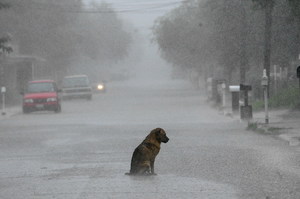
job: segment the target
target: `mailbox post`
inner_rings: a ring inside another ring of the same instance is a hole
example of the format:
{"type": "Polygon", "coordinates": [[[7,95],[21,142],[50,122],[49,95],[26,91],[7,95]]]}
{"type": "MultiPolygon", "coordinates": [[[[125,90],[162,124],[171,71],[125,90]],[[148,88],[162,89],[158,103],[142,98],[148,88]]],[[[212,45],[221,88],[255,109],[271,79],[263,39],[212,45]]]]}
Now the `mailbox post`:
{"type": "Polygon", "coordinates": [[[1,87],[2,101],[2,115],[6,115],[5,108],[5,99],[6,87],[1,87]]]}
{"type": "Polygon", "coordinates": [[[252,119],[253,117],[252,110],[252,106],[248,104],[248,91],[251,91],[252,89],[253,88],[249,85],[246,85],[240,84],[240,90],[243,91],[244,95],[244,105],[240,107],[241,119],[252,119]]]}
{"type": "Polygon", "coordinates": [[[263,86],[264,94],[264,98],[265,114],[265,123],[268,124],[269,122],[268,104],[268,78],[266,74],[266,69],[264,69],[263,72],[263,76],[261,82],[262,87],[263,86]]]}
{"type": "Polygon", "coordinates": [[[232,113],[234,113],[234,114],[239,112],[239,98],[240,86],[238,85],[230,85],[229,88],[230,93],[231,91],[232,97],[232,113]]]}
{"type": "Polygon", "coordinates": [[[208,98],[207,99],[209,102],[212,98],[212,80],[214,80],[210,77],[211,78],[207,78],[206,84],[207,96],[208,98]]]}
{"type": "Polygon", "coordinates": [[[221,86],[222,86],[222,106],[224,110],[226,107],[226,84],[224,81],[221,86]]]}

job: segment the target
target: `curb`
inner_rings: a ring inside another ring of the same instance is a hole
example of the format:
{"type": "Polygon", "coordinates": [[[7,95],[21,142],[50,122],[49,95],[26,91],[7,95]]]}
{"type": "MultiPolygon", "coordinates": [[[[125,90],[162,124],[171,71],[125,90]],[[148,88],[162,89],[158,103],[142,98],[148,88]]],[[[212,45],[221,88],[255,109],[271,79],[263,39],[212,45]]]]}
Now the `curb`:
{"type": "Polygon", "coordinates": [[[281,138],[283,140],[288,142],[290,146],[299,146],[300,144],[300,137],[292,137],[285,134],[281,134],[280,136],[279,134],[279,138],[281,138]]]}
{"type": "Polygon", "coordinates": [[[245,129],[251,131],[265,135],[270,135],[275,136],[284,141],[289,142],[287,143],[291,146],[300,146],[300,136],[299,132],[295,129],[288,128],[284,127],[285,128],[280,127],[276,127],[256,122],[249,122],[247,128],[245,129]]]}
{"type": "Polygon", "coordinates": [[[3,114],[3,110],[1,110],[0,119],[0,120],[5,119],[6,119],[17,114],[21,113],[21,108],[17,106],[13,107],[9,107],[4,110],[4,112],[3,114]]]}
{"type": "Polygon", "coordinates": [[[295,129],[288,129],[288,134],[280,134],[279,137],[280,138],[288,142],[290,146],[300,146],[300,136],[298,132],[297,133],[295,129]]]}

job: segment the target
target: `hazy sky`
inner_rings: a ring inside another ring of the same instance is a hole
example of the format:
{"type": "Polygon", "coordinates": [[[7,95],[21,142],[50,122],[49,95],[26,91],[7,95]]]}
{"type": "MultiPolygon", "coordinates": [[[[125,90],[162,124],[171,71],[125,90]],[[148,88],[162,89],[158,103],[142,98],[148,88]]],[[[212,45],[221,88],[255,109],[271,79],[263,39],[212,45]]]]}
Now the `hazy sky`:
{"type": "MultiPolygon", "coordinates": [[[[104,2],[111,4],[114,10],[118,13],[119,17],[124,19],[127,22],[133,25],[134,28],[138,30],[140,37],[139,44],[143,52],[138,56],[134,55],[129,56],[127,60],[123,60],[120,64],[128,64],[133,70],[136,75],[136,80],[138,80],[140,85],[144,85],[144,84],[153,86],[153,84],[160,85],[166,82],[170,79],[171,67],[166,61],[161,58],[157,45],[151,44],[150,40],[152,36],[151,28],[156,18],[164,15],[171,10],[176,7],[180,5],[183,0],[107,0],[104,2]]],[[[85,0],[88,2],[102,2],[102,0],[85,0]]]]}
{"type": "MultiPolygon", "coordinates": [[[[145,33],[150,33],[150,29],[152,26],[155,19],[165,14],[173,8],[179,6],[183,0],[107,0],[104,2],[111,4],[114,9],[120,17],[125,19],[133,24],[140,32],[145,33]]],[[[85,0],[88,2],[101,2],[104,0],[85,0]]]]}

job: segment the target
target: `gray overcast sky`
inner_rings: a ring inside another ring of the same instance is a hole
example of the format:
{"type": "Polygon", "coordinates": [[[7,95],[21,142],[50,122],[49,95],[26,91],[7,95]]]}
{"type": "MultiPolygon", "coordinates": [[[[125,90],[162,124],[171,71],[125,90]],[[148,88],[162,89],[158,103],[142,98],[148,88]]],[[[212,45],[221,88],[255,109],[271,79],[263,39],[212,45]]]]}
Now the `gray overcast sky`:
{"type": "MultiPolygon", "coordinates": [[[[140,85],[149,84],[153,86],[155,83],[159,85],[170,78],[171,68],[169,64],[161,58],[156,45],[151,44],[150,40],[152,36],[151,28],[156,18],[164,15],[171,10],[176,7],[180,5],[184,0],[106,0],[105,2],[111,4],[114,10],[118,13],[119,17],[132,24],[134,28],[136,28],[142,37],[141,39],[140,45],[142,45],[142,53],[141,57],[133,55],[133,60],[127,64],[134,68],[136,75],[136,80],[138,80],[140,85]]],[[[103,2],[102,0],[84,0],[90,2],[103,2]]],[[[121,63],[126,65],[126,59],[121,63]]],[[[130,60],[130,55],[127,60],[130,60]]]]}
{"type": "MultiPolygon", "coordinates": [[[[148,34],[153,23],[156,18],[165,14],[173,8],[179,6],[183,0],[128,0],[105,0],[104,2],[111,4],[114,9],[120,17],[125,19],[133,24],[140,32],[144,32],[148,34]]],[[[103,0],[84,0],[87,2],[103,2],[103,0]]]]}

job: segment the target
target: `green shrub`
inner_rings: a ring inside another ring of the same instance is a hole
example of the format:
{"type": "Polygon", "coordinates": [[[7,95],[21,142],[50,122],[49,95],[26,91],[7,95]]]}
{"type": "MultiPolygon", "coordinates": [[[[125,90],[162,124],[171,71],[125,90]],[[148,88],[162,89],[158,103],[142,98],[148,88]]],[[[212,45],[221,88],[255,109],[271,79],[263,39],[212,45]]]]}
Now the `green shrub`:
{"type": "Polygon", "coordinates": [[[255,122],[256,123],[250,123],[252,122],[248,123],[248,125],[246,129],[247,130],[252,130],[253,131],[257,130],[258,126],[259,125],[255,122]]]}
{"type": "Polygon", "coordinates": [[[264,101],[258,100],[260,101],[255,101],[252,105],[252,109],[255,111],[259,111],[264,109],[264,101]]]}
{"type": "MultiPolygon", "coordinates": [[[[295,86],[292,86],[285,89],[280,90],[276,95],[270,97],[269,102],[269,108],[292,108],[290,109],[300,108],[300,92],[299,88],[295,86]]],[[[259,111],[257,110],[263,110],[264,106],[264,101],[260,100],[259,101],[255,101],[252,106],[253,106],[253,110],[259,111]]]]}

